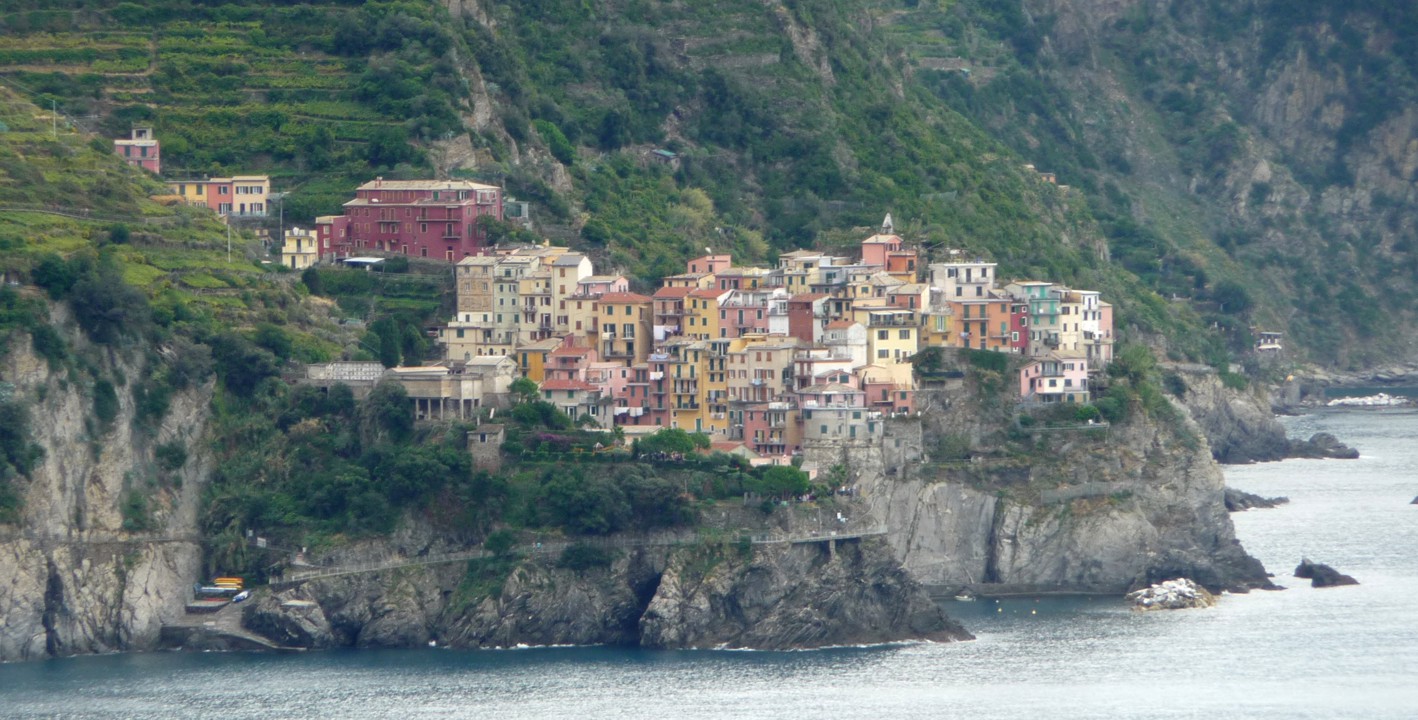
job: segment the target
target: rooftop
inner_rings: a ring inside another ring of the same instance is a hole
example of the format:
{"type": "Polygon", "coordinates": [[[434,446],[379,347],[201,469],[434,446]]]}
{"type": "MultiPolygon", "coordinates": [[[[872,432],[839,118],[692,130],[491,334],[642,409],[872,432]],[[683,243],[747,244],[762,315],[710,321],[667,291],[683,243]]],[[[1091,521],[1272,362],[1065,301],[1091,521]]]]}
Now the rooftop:
{"type": "Polygon", "coordinates": [[[464,180],[385,180],[377,178],[358,187],[357,190],[459,190],[501,190],[498,186],[487,185],[464,180]]]}
{"type": "Polygon", "coordinates": [[[620,303],[648,303],[652,301],[651,297],[636,293],[624,292],[616,292],[603,295],[598,299],[602,304],[609,303],[613,304],[620,303]]]}

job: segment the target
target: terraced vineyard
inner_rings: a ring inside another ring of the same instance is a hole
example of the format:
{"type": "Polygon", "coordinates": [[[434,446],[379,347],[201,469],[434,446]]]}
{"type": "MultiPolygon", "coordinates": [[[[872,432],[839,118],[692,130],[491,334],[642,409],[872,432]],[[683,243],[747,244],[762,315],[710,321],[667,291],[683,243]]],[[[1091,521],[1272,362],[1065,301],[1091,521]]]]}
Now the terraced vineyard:
{"type": "MultiPolygon", "coordinates": [[[[366,49],[340,46],[339,27],[361,27],[384,16],[386,2],[363,9],[336,2],[316,6],[190,5],[178,0],[141,7],[120,3],[82,3],[83,9],[0,13],[7,43],[0,50],[0,80],[41,107],[52,103],[86,129],[110,137],[123,136],[134,122],[153,122],[162,142],[166,177],[258,171],[272,176],[279,190],[297,190],[287,203],[295,218],[333,211],[376,166],[419,161],[418,153],[408,145],[411,130],[426,131],[441,123],[417,122],[418,117],[457,118],[445,93],[420,91],[392,103],[386,93],[388,63],[403,80],[430,79],[433,56],[406,57],[394,51],[373,61],[366,49]],[[347,49],[347,57],[330,52],[335,48],[347,49]]],[[[438,11],[433,5],[400,7],[400,14],[418,20],[438,11]]],[[[406,30],[415,36],[429,24],[406,30]]],[[[402,34],[388,49],[401,48],[402,34]]]]}

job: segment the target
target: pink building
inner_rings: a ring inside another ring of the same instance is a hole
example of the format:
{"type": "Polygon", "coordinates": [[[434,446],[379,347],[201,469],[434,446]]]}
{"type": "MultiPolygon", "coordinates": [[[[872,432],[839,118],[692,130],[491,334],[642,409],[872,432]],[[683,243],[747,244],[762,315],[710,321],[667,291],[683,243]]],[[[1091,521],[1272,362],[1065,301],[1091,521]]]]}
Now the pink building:
{"type": "Polygon", "coordinates": [[[575,297],[598,298],[607,294],[629,292],[629,284],[627,278],[621,275],[608,276],[604,275],[592,275],[578,280],[575,297]]]}
{"type": "Polygon", "coordinates": [[[862,264],[879,266],[884,269],[888,266],[888,254],[901,251],[902,239],[894,234],[878,234],[867,238],[861,243],[862,253],[862,264]]]}
{"type": "Polygon", "coordinates": [[[1020,397],[1024,400],[1048,403],[1060,402],[1085,403],[1090,400],[1088,381],[1088,361],[1083,351],[1058,351],[1031,361],[1020,370],[1020,397]]]}
{"type": "Polygon", "coordinates": [[[887,415],[915,412],[915,390],[911,384],[899,382],[899,377],[886,367],[875,365],[868,365],[857,369],[857,384],[862,388],[866,405],[875,410],[887,415]]]}
{"type": "Polygon", "coordinates": [[[131,137],[127,139],[115,139],[114,144],[114,152],[132,166],[139,167],[155,174],[161,174],[160,144],[153,133],[153,128],[146,126],[134,126],[131,131],[131,137]]]}
{"type": "Polygon", "coordinates": [[[462,180],[440,180],[388,181],[378,178],[358,187],[355,199],[345,203],[345,215],[348,219],[348,231],[343,243],[335,246],[335,253],[343,257],[369,250],[423,257],[441,258],[449,262],[486,252],[486,233],[476,224],[479,217],[490,216],[501,221],[503,217],[503,196],[501,188],[462,180]]]}
{"type": "Polygon", "coordinates": [[[596,363],[598,358],[594,348],[565,344],[549,353],[543,369],[545,381],[564,380],[586,381],[588,371],[592,364],[596,363]]]}
{"type": "Polygon", "coordinates": [[[688,261],[686,266],[688,274],[713,274],[732,266],[732,257],[727,254],[711,254],[688,261]]]}
{"type": "Polygon", "coordinates": [[[771,291],[756,291],[736,290],[721,304],[719,308],[721,337],[728,338],[736,338],[748,334],[769,334],[769,299],[771,291]]]}

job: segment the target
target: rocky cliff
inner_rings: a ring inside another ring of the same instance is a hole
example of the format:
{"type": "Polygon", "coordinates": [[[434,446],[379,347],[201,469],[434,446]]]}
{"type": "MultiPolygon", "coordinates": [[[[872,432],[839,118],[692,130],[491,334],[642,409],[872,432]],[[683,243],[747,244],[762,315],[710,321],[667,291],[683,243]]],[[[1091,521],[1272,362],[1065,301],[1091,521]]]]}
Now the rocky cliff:
{"type": "Polygon", "coordinates": [[[263,597],[246,611],[245,626],[282,644],[305,647],[422,645],[431,641],[450,647],[508,647],[517,645],[608,644],[663,648],[748,647],[762,649],[787,649],[924,639],[952,640],[970,637],[961,627],[950,621],[879,539],[775,546],[701,545],[673,548],[637,548],[614,552],[606,565],[572,570],[553,557],[532,557],[501,568],[493,560],[319,580],[263,597]]]}
{"type": "MultiPolygon", "coordinates": [[[[1119,593],[1163,579],[1186,575],[1213,590],[1270,587],[1264,568],[1238,545],[1224,502],[1224,480],[1198,425],[1185,417],[1180,428],[1140,418],[1107,428],[1083,424],[1035,429],[1016,427],[973,443],[974,452],[947,457],[951,439],[981,431],[980,420],[986,413],[946,411],[889,423],[887,443],[916,444],[927,452],[922,462],[901,465],[893,475],[869,453],[852,454],[860,491],[875,515],[888,523],[888,543],[907,569],[927,585],[960,586],[987,583],[1033,588],[1119,593]]],[[[944,393],[926,395],[926,402],[943,408],[953,404],[944,393]]]]}
{"type": "Polygon", "coordinates": [[[1214,457],[1219,462],[1227,464],[1273,461],[1291,456],[1291,443],[1284,429],[1273,415],[1269,398],[1262,389],[1234,390],[1225,386],[1212,368],[1203,366],[1170,365],[1167,369],[1174,381],[1174,390],[1180,390],[1177,399],[1188,411],[1205,435],[1214,457]]]}
{"type": "Polygon", "coordinates": [[[142,355],[128,356],[111,348],[89,346],[76,332],[66,339],[90,365],[90,371],[71,366],[52,367],[30,351],[28,337],[11,338],[11,350],[3,359],[3,381],[13,385],[13,399],[31,409],[33,439],[45,450],[45,458],[29,478],[18,480],[24,502],[20,524],[0,527],[0,661],[149,648],[156,646],[163,621],[182,613],[192,582],[200,575],[201,547],[196,530],[199,496],[210,465],[200,442],[206,427],[210,388],[176,393],[164,418],[156,426],[139,431],[133,394],[122,383],[142,376],[142,355]],[[94,374],[116,381],[117,412],[109,422],[97,421],[94,410],[94,374]],[[179,442],[188,453],[181,468],[160,472],[153,456],[156,445],[179,442]]]}

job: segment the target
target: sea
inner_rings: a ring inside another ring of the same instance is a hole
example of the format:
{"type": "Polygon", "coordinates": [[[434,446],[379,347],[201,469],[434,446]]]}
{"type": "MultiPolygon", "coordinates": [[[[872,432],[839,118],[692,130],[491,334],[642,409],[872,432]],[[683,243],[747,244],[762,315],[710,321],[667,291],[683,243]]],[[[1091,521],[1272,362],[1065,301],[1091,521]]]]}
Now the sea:
{"type": "Polygon", "coordinates": [[[745,718],[785,719],[996,718],[1418,718],[1418,505],[1409,504],[1418,493],[1418,409],[1349,407],[1282,419],[1293,437],[1326,430],[1362,452],[1359,461],[1299,460],[1225,468],[1230,485],[1266,496],[1288,496],[1290,504],[1233,515],[1239,538],[1286,590],[1223,596],[1213,609],[1136,613],[1114,598],[1019,599],[946,603],[947,609],[979,637],[976,641],[790,652],[718,651],[652,651],[616,648],[537,648],[479,651],[437,649],[328,651],[293,654],[166,652],[83,657],[0,665],[0,717],[115,718],[745,718]],[[1358,578],[1359,586],[1316,589],[1290,575],[1306,556],[1358,578]]]}

